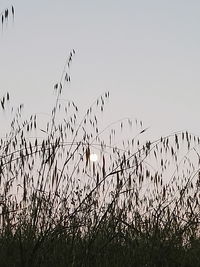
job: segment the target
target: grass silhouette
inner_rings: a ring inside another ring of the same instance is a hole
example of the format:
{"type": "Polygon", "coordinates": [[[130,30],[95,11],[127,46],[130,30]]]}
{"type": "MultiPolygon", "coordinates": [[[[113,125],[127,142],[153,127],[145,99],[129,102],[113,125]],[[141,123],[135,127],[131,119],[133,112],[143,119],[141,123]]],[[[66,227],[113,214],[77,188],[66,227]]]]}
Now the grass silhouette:
{"type": "MultiPolygon", "coordinates": [[[[69,101],[65,105],[61,100],[62,90],[72,80],[69,71],[75,51],[73,50],[67,60],[60,81],[53,86],[56,93],[56,101],[51,113],[51,118],[42,129],[38,127],[38,120],[36,115],[31,116],[29,120],[22,120],[22,105],[19,106],[14,114],[6,137],[0,140],[0,191],[1,195],[0,204],[0,266],[38,266],[186,266],[200,266],[200,258],[198,254],[200,248],[199,225],[200,154],[199,150],[200,140],[198,136],[190,134],[186,131],[171,134],[157,140],[141,142],[141,137],[147,129],[143,127],[142,122],[135,122],[137,131],[134,137],[129,140],[123,142],[120,148],[115,145],[116,128],[114,123],[105,129],[99,129],[98,122],[107,100],[110,92],[103,93],[88,109],[80,119],[78,107],[73,101],[69,101]],[[99,160],[91,163],[90,156],[96,150],[99,154],[99,160]],[[42,138],[30,138],[30,134],[42,133],[42,138]],[[105,130],[108,135],[103,138],[105,130]]],[[[1,100],[1,105],[3,112],[8,112],[10,97],[8,92],[1,100]]],[[[117,123],[120,132],[134,124],[129,118],[117,123]]]]}

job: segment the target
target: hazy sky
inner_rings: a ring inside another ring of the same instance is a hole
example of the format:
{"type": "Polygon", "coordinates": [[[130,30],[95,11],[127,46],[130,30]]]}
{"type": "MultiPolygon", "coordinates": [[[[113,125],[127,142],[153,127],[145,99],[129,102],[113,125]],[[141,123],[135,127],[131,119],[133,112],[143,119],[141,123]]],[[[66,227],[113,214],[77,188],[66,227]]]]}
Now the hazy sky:
{"type": "Polygon", "coordinates": [[[192,133],[200,134],[200,17],[200,0],[170,0],[166,1],[158,0],[120,0],[83,0],[53,0],[28,1],[22,0],[11,1],[5,0],[0,0],[0,9],[13,4],[16,11],[15,22],[10,21],[0,36],[0,96],[6,91],[10,92],[14,104],[24,103],[26,112],[49,112],[53,99],[53,86],[60,77],[65,60],[72,47],[77,52],[73,62],[71,73],[72,77],[72,84],[65,89],[64,98],[73,99],[79,106],[86,108],[97,96],[105,91],[110,90],[110,100],[106,110],[106,123],[124,117],[129,117],[142,119],[145,125],[151,127],[151,133],[167,134],[177,130],[188,129],[192,133]]]}

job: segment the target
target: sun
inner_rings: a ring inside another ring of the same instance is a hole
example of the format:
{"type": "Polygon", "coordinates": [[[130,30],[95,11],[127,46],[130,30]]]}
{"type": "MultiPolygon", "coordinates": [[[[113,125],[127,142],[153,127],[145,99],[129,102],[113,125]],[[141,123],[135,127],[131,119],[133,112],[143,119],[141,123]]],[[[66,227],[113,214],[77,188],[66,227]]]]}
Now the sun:
{"type": "Polygon", "coordinates": [[[90,161],[94,162],[98,161],[98,158],[97,154],[93,153],[94,154],[90,154],[90,161]]]}

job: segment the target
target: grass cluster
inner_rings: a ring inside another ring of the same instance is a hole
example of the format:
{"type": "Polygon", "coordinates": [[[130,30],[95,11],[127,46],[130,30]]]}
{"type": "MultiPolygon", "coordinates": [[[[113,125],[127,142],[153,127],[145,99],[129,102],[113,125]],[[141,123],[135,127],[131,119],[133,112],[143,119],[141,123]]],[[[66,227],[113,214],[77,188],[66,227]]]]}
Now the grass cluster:
{"type": "MultiPolygon", "coordinates": [[[[70,82],[69,68],[75,51],[73,49],[67,61],[60,81],[55,85],[54,89],[57,95],[50,119],[42,129],[38,128],[37,116],[33,115],[27,120],[22,120],[22,104],[15,112],[11,121],[11,127],[5,138],[0,139],[0,260],[0,267],[63,266],[186,266],[200,266],[199,209],[200,169],[199,138],[186,132],[180,132],[152,141],[148,140],[141,142],[141,137],[146,131],[141,122],[135,122],[137,131],[131,139],[123,140],[120,146],[116,146],[116,129],[114,123],[104,130],[100,130],[98,125],[99,117],[109,96],[108,92],[98,98],[87,110],[81,119],[78,108],[72,100],[65,105],[60,101],[63,88],[70,82]],[[98,153],[98,162],[92,162],[90,158],[92,153],[98,153]],[[39,132],[41,137],[36,137],[39,132]]],[[[123,137],[123,132],[126,127],[133,127],[133,123],[130,119],[126,119],[119,124],[119,132],[123,137]]],[[[1,106],[5,113],[9,107],[9,93],[1,99],[1,106]]]]}

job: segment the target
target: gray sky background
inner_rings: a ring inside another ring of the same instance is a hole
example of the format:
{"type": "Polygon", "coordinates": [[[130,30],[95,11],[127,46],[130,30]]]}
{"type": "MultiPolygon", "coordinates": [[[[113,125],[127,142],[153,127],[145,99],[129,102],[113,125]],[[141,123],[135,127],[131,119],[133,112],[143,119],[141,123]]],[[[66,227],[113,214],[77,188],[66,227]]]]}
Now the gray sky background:
{"type": "Polygon", "coordinates": [[[72,84],[65,89],[64,98],[72,99],[82,108],[86,108],[97,96],[105,91],[110,90],[110,100],[107,106],[105,116],[105,124],[127,116],[143,120],[144,124],[151,127],[150,131],[152,135],[164,135],[179,130],[188,130],[193,133],[200,135],[200,74],[200,1],[172,0],[167,1],[157,0],[129,0],[103,0],[99,1],[85,0],[53,0],[28,1],[22,0],[10,1],[0,0],[0,10],[13,3],[16,11],[15,22],[10,21],[0,36],[0,96],[9,90],[14,105],[25,103],[25,112],[49,112],[54,99],[53,86],[59,80],[65,60],[73,47],[77,52],[72,65],[72,84]]]}

